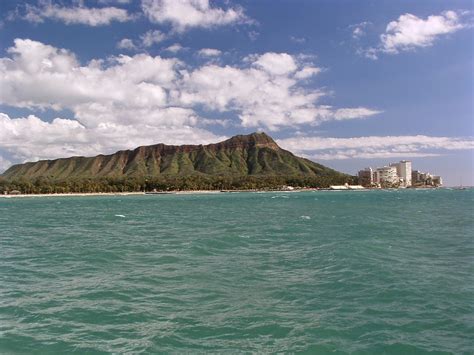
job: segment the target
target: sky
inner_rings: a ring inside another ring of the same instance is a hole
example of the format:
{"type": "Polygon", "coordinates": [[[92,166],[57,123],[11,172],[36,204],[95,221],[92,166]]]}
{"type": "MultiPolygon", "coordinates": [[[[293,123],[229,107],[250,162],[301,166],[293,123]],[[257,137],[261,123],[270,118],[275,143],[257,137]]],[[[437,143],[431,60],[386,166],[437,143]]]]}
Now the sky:
{"type": "Polygon", "coordinates": [[[90,156],[159,143],[172,144],[203,144],[221,141],[234,135],[262,131],[273,137],[282,148],[352,175],[364,167],[378,167],[404,159],[411,160],[414,169],[442,176],[446,185],[474,185],[474,3],[470,0],[429,1],[265,0],[108,0],[56,1],[42,0],[20,1],[0,1],[0,173],[15,163],[80,155],[90,156]]]}

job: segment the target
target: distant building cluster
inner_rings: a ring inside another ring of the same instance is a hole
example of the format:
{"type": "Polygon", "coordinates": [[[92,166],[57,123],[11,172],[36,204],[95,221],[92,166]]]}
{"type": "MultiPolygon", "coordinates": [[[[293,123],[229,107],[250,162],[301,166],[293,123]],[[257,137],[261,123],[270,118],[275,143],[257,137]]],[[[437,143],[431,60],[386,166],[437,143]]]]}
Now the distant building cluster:
{"type": "Polygon", "coordinates": [[[442,185],[442,178],[439,176],[435,176],[428,173],[424,173],[417,170],[412,170],[412,165],[411,161],[403,160],[397,163],[392,163],[387,166],[385,166],[373,169],[370,167],[363,169],[358,172],[359,184],[365,187],[404,187],[404,188],[417,186],[421,187],[428,186],[438,186],[442,185]]]}
{"type": "Polygon", "coordinates": [[[421,172],[417,170],[413,170],[415,171],[412,171],[412,180],[414,185],[417,186],[421,185],[434,186],[440,186],[443,184],[441,176],[428,173],[421,172]]]}

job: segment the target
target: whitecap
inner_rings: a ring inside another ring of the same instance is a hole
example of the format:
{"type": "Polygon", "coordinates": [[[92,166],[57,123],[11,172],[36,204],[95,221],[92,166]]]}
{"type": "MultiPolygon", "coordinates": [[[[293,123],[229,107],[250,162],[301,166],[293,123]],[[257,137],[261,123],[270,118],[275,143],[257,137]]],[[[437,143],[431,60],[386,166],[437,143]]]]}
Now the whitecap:
{"type": "Polygon", "coordinates": [[[124,218],[125,218],[125,215],[119,214],[114,215],[117,217],[124,218]]]}
{"type": "Polygon", "coordinates": [[[309,216],[304,215],[299,217],[302,219],[309,220],[312,218],[309,216]]]}

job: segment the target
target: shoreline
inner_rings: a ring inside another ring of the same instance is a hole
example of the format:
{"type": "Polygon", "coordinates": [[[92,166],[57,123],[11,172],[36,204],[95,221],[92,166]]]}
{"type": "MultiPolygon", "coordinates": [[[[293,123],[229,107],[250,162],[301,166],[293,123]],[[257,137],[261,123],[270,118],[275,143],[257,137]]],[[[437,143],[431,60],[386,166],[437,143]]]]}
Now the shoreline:
{"type": "Polygon", "coordinates": [[[39,194],[16,194],[0,195],[0,198],[18,198],[39,197],[76,197],[99,196],[119,196],[140,195],[144,195],[144,192],[108,192],[102,193],[99,192],[95,193],[61,193],[39,194]]]}
{"type": "Polygon", "coordinates": [[[181,195],[204,194],[236,193],[243,193],[247,192],[258,193],[270,192],[275,193],[289,193],[307,191],[318,191],[316,190],[312,190],[306,189],[308,190],[285,191],[279,190],[231,190],[227,191],[213,190],[197,190],[175,191],[170,191],[153,193],[147,192],[136,192],[102,193],[72,193],[30,194],[4,195],[0,195],[0,198],[18,198],[41,197],[80,197],[103,196],[124,196],[167,195],[181,195]]]}
{"type": "MultiPolygon", "coordinates": [[[[352,189],[336,190],[338,189],[311,188],[288,190],[259,190],[255,189],[243,190],[191,190],[171,191],[149,192],[145,192],[141,191],[137,192],[105,192],[83,193],[61,193],[39,194],[14,194],[0,195],[0,199],[3,198],[7,199],[12,198],[23,198],[46,197],[79,197],[102,196],[123,196],[168,195],[181,195],[204,194],[236,193],[285,193],[308,192],[331,191],[335,192],[346,191],[369,191],[392,190],[404,190],[439,189],[440,187],[417,187],[419,188],[401,189],[382,189],[372,188],[358,189],[350,190],[352,189]]],[[[441,187],[443,189],[455,189],[457,188],[441,187]]]]}
{"type": "Polygon", "coordinates": [[[168,195],[181,195],[204,194],[236,193],[248,192],[255,193],[262,193],[266,192],[277,193],[288,193],[310,191],[318,191],[318,189],[301,189],[299,190],[189,190],[173,191],[151,192],[109,192],[99,193],[101,192],[93,193],[61,193],[39,194],[22,194],[0,195],[0,198],[18,198],[41,197],[78,197],[101,196],[123,196],[168,195]]]}

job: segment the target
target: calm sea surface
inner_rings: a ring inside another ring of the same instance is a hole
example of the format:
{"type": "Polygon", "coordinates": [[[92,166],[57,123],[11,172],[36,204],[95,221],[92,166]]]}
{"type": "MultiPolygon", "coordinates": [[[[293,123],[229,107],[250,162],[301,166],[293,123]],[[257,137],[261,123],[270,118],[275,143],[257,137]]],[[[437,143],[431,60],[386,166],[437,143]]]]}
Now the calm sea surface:
{"type": "Polygon", "coordinates": [[[0,353],[112,353],[132,352],[214,353],[245,352],[367,353],[474,353],[474,190],[409,190],[401,191],[269,193],[232,193],[209,195],[172,195],[93,197],[50,197],[0,199],[0,353]]]}

